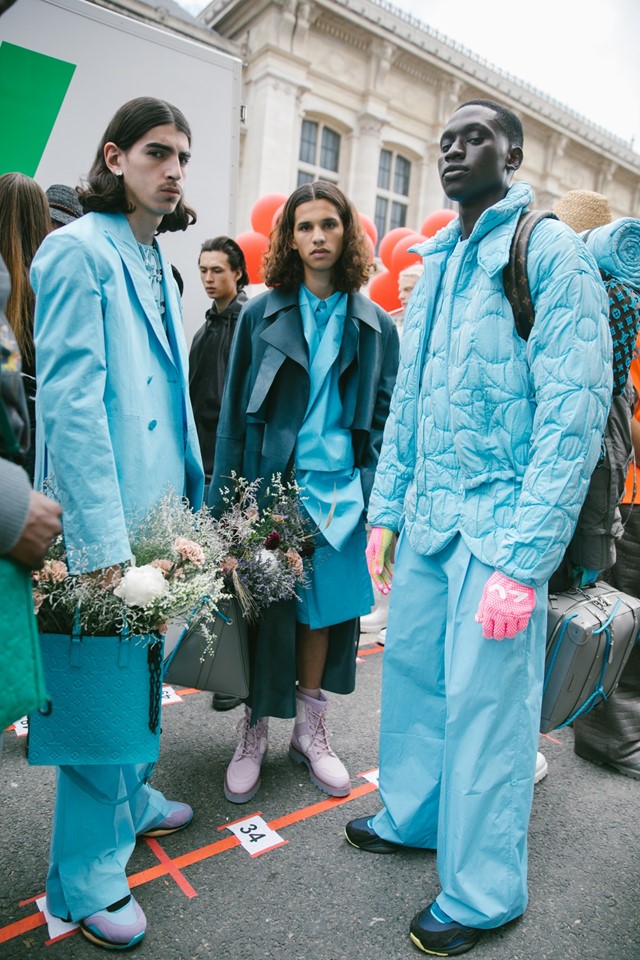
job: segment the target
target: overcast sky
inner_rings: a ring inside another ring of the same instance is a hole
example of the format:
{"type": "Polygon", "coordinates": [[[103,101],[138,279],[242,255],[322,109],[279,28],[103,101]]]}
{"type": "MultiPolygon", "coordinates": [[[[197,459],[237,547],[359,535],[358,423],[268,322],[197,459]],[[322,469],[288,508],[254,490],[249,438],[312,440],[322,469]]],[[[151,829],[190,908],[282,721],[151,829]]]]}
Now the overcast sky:
{"type": "MultiPolygon", "coordinates": [[[[598,0],[594,4],[584,0],[537,0],[529,4],[516,0],[395,0],[393,5],[411,14],[506,71],[526,81],[626,141],[634,140],[634,149],[640,153],[640,0],[598,0]]],[[[195,14],[207,4],[201,0],[178,0],[195,14]]]]}

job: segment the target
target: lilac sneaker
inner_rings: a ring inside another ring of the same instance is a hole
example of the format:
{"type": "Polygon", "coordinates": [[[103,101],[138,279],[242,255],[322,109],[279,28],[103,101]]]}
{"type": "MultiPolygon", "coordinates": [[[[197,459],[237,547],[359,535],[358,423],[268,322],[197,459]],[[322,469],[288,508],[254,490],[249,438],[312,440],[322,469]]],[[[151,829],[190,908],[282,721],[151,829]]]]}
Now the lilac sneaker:
{"type": "Polygon", "coordinates": [[[147,837],[162,837],[176,832],[186,827],[192,821],[194,814],[193,810],[189,805],[185,803],[174,801],[168,801],[171,807],[169,814],[157,825],[142,832],[140,836],[147,837]]]}
{"type": "Polygon", "coordinates": [[[133,896],[129,896],[125,901],[121,901],[111,906],[96,912],[80,921],[80,928],[82,933],[88,940],[97,945],[108,949],[119,950],[126,950],[136,945],[144,938],[147,924],[145,915],[133,896]]]}

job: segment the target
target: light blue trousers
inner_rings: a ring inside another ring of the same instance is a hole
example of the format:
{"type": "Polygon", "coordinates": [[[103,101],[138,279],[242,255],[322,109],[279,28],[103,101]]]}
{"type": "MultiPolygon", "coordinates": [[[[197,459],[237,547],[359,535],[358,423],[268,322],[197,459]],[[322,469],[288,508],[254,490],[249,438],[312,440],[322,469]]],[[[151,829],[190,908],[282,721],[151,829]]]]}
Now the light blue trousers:
{"type": "Polygon", "coordinates": [[[494,928],[524,913],[527,902],[527,838],[539,728],[546,639],[547,588],[538,589],[530,626],[512,640],[486,640],[474,618],[485,583],[494,570],[475,559],[459,535],[435,556],[418,555],[402,533],[397,549],[383,666],[380,748],[380,794],[385,808],[373,820],[374,830],[384,839],[408,846],[437,849],[437,864],[442,889],[436,901],[453,920],[475,928],[494,928]]]}
{"type": "MultiPolygon", "coordinates": [[[[127,896],[129,891],[125,870],[135,845],[136,835],[158,824],[168,815],[170,807],[161,793],[144,783],[128,801],[114,806],[96,799],[70,776],[66,767],[56,769],[57,788],[52,831],[50,862],[46,885],[47,907],[54,916],[77,921],[127,896]]],[[[88,765],[71,768],[82,778],[90,783],[94,789],[114,800],[131,794],[143,778],[147,769],[147,764],[131,765],[88,765]]]]}

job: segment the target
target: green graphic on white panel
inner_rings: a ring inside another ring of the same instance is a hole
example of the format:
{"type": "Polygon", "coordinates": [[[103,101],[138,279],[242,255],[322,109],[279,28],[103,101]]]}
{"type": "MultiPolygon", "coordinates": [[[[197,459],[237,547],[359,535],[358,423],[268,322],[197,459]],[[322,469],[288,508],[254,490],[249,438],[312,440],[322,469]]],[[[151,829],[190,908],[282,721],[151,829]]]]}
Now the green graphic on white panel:
{"type": "Polygon", "coordinates": [[[44,152],[76,67],[70,63],[41,54],[7,42],[1,42],[0,47],[0,144],[0,174],[13,171],[18,171],[33,177],[44,152]]]}

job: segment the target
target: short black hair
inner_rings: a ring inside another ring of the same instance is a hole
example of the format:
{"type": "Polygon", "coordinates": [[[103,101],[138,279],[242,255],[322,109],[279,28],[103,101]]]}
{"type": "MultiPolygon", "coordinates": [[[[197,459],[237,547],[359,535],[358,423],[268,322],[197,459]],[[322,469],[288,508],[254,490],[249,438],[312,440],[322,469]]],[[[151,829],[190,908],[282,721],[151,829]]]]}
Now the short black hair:
{"type": "Polygon", "coordinates": [[[510,146],[523,148],[524,134],[522,124],[520,120],[516,114],[508,108],[492,100],[479,98],[466,101],[458,106],[454,112],[456,112],[464,107],[472,105],[477,105],[485,107],[493,111],[496,115],[497,121],[503,130],[509,141],[510,146]]]}
{"type": "Polygon", "coordinates": [[[245,286],[249,284],[249,280],[244,253],[238,243],[228,236],[221,235],[216,237],[205,240],[202,245],[198,259],[198,265],[200,262],[200,255],[204,252],[218,251],[226,254],[232,271],[241,270],[241,276],[237,283],[237,289],[239,293],[245,286]]]}

